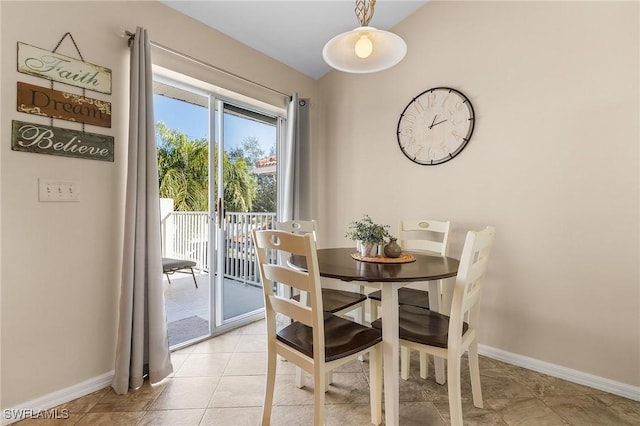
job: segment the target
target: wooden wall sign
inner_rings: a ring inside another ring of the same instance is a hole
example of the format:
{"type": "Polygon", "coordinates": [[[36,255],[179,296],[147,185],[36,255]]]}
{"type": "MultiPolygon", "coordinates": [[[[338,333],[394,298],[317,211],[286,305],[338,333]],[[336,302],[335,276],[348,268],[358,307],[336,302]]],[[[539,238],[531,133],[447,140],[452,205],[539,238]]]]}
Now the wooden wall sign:
{"type": "Polygon", "coordinates": [[[60,91],[37,86],[21,82],[17,82],[17,110],[21,112],[88,124],[104,127],[111,127],[111,103],[60,91]]]}
{"type": "Polygon", "coordinates": [[[78,60],[67,56],[52,52],[20,42],[18,42],[18,71],[24,73],[41,77],[71,85],[103,93],[110,94],[112,89],[111,80],[111,70],[100,66],[78,60]]]}
{"type": "Polygon", "coordinates": [[[12,150],[53,155],[108,161],[114,162],[114,138],[110,136],[97,134],[30,123],[12,120],[12,150]]]}

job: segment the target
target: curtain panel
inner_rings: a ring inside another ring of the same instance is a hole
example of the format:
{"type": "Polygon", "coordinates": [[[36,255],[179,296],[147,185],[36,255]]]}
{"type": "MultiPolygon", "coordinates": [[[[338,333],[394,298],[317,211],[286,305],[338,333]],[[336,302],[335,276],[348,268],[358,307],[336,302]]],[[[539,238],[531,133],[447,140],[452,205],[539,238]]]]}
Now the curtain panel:
{"type": "Polygon", "coordinates": [[[309,111],[309,99],[302,99],[295,93],[291,96],[287,111],[287,116],[284,141],[278,156],[280,171],[279,181],[282,182],[280,203],[278,210],[278,221],[286,221],[295,219],[306,220],[311,220],[311,153],[309,111]]]}
{"type": "Polygon", "coordinates": [[[138,389],[147,375],[153,384],[170,375],[173,370],[170,360],[162,277],[160,212],[157,157],[153,108],[152,69],[149,38],[146,29],[138,27],[134,37],[130,40],[131,58],[130,81],[130,112],[126,192],[124,245],[123,250],[119,322],[116,354],[115,375],[111,385],[117,394],[126,394],[129,388],[138,389]]]}

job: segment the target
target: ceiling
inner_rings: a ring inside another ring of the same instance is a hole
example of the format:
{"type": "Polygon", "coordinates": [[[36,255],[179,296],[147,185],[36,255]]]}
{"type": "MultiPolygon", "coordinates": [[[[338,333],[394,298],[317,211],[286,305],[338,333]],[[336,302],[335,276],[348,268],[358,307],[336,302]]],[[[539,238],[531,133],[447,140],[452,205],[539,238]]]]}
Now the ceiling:
{"type": "MultiPolygon", "coordinates": [[[[322,59],[322,49],[325,43],[337,34],[354,29],[360,25],[355,16],[355,0],[317,0],[259,1],[241,0],[227,1],[221,0],[197,1],[159,0],[164,4],[213,28],[244,44],[249,46],[285,64],[314,79],[322,77],[330,68],[322,59]]],[[[425,4],[429,0],[378,0],[375,5],[375,10],[370,25],[379,29],[388,30],[425,4]]]]}

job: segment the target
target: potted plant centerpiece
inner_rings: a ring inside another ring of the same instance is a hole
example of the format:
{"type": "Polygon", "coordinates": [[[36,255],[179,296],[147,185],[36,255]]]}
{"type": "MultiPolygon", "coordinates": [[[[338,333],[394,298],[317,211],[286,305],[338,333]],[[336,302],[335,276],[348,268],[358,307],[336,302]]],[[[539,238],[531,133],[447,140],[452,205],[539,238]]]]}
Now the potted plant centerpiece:
{"type": "Polygon", "coordinates": [[[356,246],[361,256],[366,257],[375,257],[378,253],[378,248],[383,246],[390,235],[388,231],[389,226],[377,224],[373,222],[369,215],[365,214],[361,220],[354,221],[349,224],[348,230],[345,236],[356,242],[356,246]]]}

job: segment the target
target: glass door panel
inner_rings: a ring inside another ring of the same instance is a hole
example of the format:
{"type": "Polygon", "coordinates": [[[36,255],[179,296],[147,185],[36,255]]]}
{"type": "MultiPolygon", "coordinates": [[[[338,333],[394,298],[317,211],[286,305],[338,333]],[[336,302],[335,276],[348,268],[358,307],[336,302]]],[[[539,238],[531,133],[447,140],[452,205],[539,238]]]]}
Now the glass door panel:
{"type": "Polygon", "coordinates": [[[223,248],[224,253],[219,258],[219,265],[222,277],[220,285],[222,292],[222,314],[220,319],[223,323],[261,314],[264,304],[262,289],[253,249],[252,229],[269,229],[275,217],[276,199],[275,171],[276,167],[276,118],[245,108],[221,102],[218,119],[222,124],[218,132],[222,148],[216,152],[225,160],[217,163],[223,165],[223,169],[218,171],[218,175],[224,184],[218,191],[218,197],[222,200],[224,232],[219,235],[218,246],[223,248]]]}
{"type": "Polygon", "coordinates": [[[209,144],[208,96],[170,84],[154,81],[154,106],[156,122],[156,143],[158,151],[158,163],[161,209],[162,255],[164,259],[175,259],[195,262],[194,275],[187,269],[180,270],[185,273],[165,274],[163,283],[170,347],[178,347],[209,336],[211,332],[210,295],[210,268],[208,252],[209,240],[208,172],[209,144]]]}

